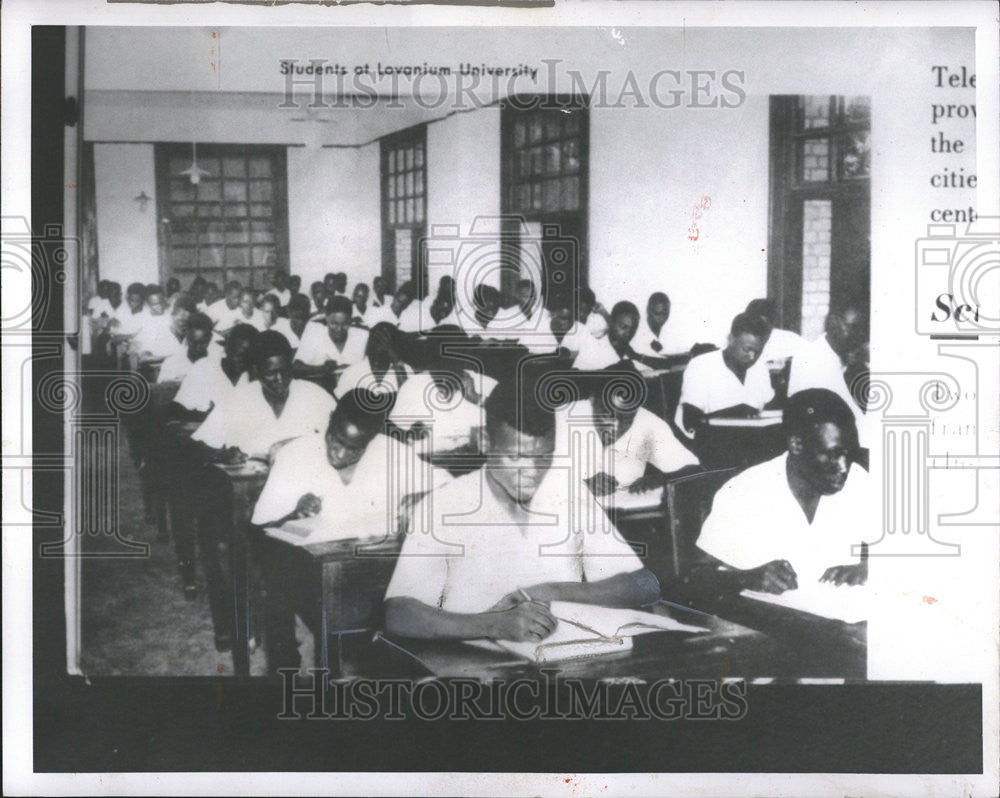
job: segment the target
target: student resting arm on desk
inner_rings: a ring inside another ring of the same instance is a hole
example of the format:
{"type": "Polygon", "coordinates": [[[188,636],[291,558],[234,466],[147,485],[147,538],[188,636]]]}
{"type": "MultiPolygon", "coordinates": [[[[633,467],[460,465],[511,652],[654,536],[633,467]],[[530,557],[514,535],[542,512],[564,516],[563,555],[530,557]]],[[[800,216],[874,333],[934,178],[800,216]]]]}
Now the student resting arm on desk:
{"type": "Polygon", "coordinates": [[[725,484],[716,494],[713,506],[697,541],[701,560],[684,580],[697,592],[720,595],[747,589],[777,594],[816,582],[850,585],[865,584],[868,575],[866,529],[872,525],[869,475],[856,463],[858,444],[854,416],[844,401],[830,390],[812,389],[792,395],[784,412],[783,421],[788,453],[746,470],[725,484]],[[860,558],[851,551],[856,544],[860,549],[860,558]]]}
{"type": "Polygon", "coordinates": [[[692,435],[704,420],[713,417],[753,417],[770,401],[774,394],[767,371],[756,370],[752,368],[759,358],[769,332],[766,323],[759,317],[742,312],[733,319],[726,348],[694,357],[685,369],[678,408],[677,427],[692,435]]]}
{"type": "Polygon", "coordinates": [[[170,419],[184,421],[203,421],[213,408],[227,400],[237,385],[248,381],[247,373],[250,365],[250,352],[257,335],[256,329],[248,325],[237,325],[230,333],[224,344],[224,355],[220,360],[210,355],[197,359],[184,377],[168,411],[170,419]]]}
{"type": "Polygon", "coordinates": [[[578,483],[571,485],[564,470],[550,471],[555,435],[553,412],[538,405],[533,386],[511,380],[499,383],[486,402],[486,466],[434,492],[430,530],[420,527],[425,514],[417,511],[414,530],[407,536],[385,597],[386,629],[389,634],[422,638],[540,640],[552,633],[556,623],[546,604],[558,600],[622,607],[643,605],[659,598],[659,582],[609,524],[603,530],[574,528],[577,519],[607,520],[588,491],[578,483]],[[580,502],[579,512],[569,512],[569,501],[580,502]]]}
{"type": "Polygon", "coordinates": [[[368,334],[365,330],[351,327],[352,305],[346,297],[338,296],[328,300],[325,311],[325,326],[307,325],[294,358],[294,373],[296,378],[330,380],[340,371],[364,358],[368,334]]]}

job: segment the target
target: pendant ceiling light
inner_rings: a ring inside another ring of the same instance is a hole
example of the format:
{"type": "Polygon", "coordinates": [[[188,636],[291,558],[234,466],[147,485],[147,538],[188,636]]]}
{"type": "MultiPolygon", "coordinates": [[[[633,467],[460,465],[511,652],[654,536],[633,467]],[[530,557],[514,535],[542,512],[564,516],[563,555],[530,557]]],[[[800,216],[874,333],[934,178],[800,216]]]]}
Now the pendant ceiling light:
{"type": "Polygon", "coordinates": [[[192,143],[192,165],[180,173],[187,176],[192,184],[197,185],[200,183],[202,176],[206,176],[210,174],[209,172],[200,168],[197,163],[196,150],[196,143],[192,143]]]}

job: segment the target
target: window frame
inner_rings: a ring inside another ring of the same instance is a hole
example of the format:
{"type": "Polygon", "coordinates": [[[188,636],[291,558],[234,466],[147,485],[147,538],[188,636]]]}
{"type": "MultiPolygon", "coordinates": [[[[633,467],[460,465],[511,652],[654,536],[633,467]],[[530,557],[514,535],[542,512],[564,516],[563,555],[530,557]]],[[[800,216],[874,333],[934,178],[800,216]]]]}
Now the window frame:
{"type": "Polygon", "coordinates": [[[427,141],[427,123],[420,123],[384,136],[380,140],[380,218],[382,253],[381,275],[395,288],[399,285],[395,242],[396,230],[407,229],[411,231],[411,279],[416,283],[421,294],[426,293],[426,272],[422,255],[426,238],[429,185],[427,141]],[[423,152],[422,164],[398,170],[390,170],[390,158],[393,153],[415,145],[423,152]],[[422,174],[422,193],[404,191],[403,197],[389,195],[394,193],[390,188],[389,181],[403,175],[422,174]],[[401,223],[397,219],[389,220],[393,215],[390,209],[390,203],[413,198],[417,209],[419,203],[420,213],[414,212],[414,221],[401,223]]]}

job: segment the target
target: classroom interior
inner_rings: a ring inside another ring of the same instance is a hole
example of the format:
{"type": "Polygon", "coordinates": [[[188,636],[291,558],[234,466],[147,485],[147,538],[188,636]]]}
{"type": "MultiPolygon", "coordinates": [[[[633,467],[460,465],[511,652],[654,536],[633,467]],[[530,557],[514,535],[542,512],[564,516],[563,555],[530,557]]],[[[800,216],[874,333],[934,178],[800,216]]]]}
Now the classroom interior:
{"type": "MultiPolygon", "coordinates": [[[[282,30],[270,42],[247,30],[89,28],[84,38],[81,113],[81,307],[96,294],[99,281],[163,285],[176,278],[185,291],[198,276],[222,286],[233,280],[263,293],[276,269],[300,277],[303,292],[330,273],[345,272],[349,289],[380,276],[393,286],[416,279],[432,294],[443,276],[492,284],[512,306],[518,279],[530,275],[544,296],[562,281],[591,288],[602,306],[631,301],[643,315],[652,292],[669,294],[672,309],[660,337],[681,360],[696,347],[725,347],[731,321],[755,298],[769,298],[776,307],[775,326],[817,340],[831,307],[849,301],[868,315],[870,272],[870,102],[864,95],[746,95],[733,107],[664,107],[596,102],[564,74],[551,90],[516,93],[538,101],[518,107],[502,98],[460,109],[410,96],[353,97],[336,107],[308,108],[309,84],[296,84],[298,107],[289,108],[276,64],[291,54],[307,60],[324,49],[310,31],[282,30]],[[205,66],[221,50],[221,63],[205,66]]],[[[175,566],[169,508],[146,506],[132,417],[119,428],[107,479],[116,481],[118,535],[87,538],[91,552],[135,544],[144,556],[84,558],[81,562],[81,669],[93,675],[196,676],[269,673],[258,629],[244,651],[218,650],[201,570],[196,600],[185,596],[175,566]]],[[[629,520],[661,558],[662,582],[679,568],[672,540],[704,517],[712,497],[666,490],[660,505],[634,510],[629,520]]],[[[655,31],[637,32],[628,57],[617,52],[595,32],[581,30],[573,43],[552,45],[593,87],[598,64],[609,58],[613,75],[645,60],[659,45],[655,31]]],[[[505,53],[502,37],[482,33],[457,46],[474,62],[528,60],[529,45],[505,53]]],[[[672,423],[682,370],[648,378],[648,409],[672,423]]],[[[432,31],[390,32],[395,59],[420,63],[435,41],[432,31]]],[[[345,654],[343,639],[331,633],[310,641],[303,658],[330,663],[345,654]]],[[[382,32],[359,31],[344,51],[377,50],[382,32]]],[[[695,674],[710,655],[698,649],[678,657],[678,672],[695,674]]],[[[350,568],[321,561],[318,580],[351,579],[350,568]]],[[[85,401],[99,408],[105,388],[95,382],[85,401]]],[[[83,363],[105,370],[95,348],[83,363]]],[[[845,671],[851,679],[865,677],[853,662],[845,671]]]]}

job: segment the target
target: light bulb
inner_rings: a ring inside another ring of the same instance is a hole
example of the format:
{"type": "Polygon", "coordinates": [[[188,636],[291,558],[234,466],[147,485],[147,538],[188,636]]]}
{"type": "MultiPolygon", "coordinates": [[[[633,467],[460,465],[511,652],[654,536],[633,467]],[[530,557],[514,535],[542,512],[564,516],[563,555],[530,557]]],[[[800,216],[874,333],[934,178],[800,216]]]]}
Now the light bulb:
{"type": "Polygon", "coordinates": [[[194,185],[198,185],[200,182],[200,175],[198,171],[193,171],[190,175],[190,182],[194,185]]]}

